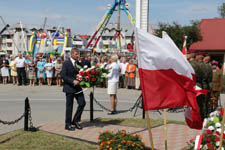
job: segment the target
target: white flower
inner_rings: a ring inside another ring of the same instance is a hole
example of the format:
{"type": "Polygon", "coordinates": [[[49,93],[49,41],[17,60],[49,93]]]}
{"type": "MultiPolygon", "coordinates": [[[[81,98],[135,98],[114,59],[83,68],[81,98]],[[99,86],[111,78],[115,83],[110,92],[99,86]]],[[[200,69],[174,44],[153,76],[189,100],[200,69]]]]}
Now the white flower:
{"type": "Polygon", "coordinates": [[[215,111],[210,113],[210,117],[217,116],[219,116],[220,112],[219,111],[215,111]]]}
{"type": "Polygon", "coordinates": [[[212,126],[209,126],[208,129],[212,131],[212,130],[216,129],[212,126]]]}
{"type": "Polygon", "coordinates": [[[216,144],[216,146],[219,146],[220,145],[220,141],[217,141],[216,144]]]}
{"type": "Polygon", "coordinates": [[[218,128],[222,126],[221,125],[218,121],[215,126],[218,128]]]}
{"type": "Polygon", "coordinates": [[[210,115],[210,117],[213,117],[214,116],[214,112],[211,112],[210,115]]]}
{"type": "Polygon", "coordinates": [[[84,65],[84,68],[88,68],[88,66],[86,65],[84,65]]]}
{"type": "Polygon", "coordinates": [[[203,149],[206,150],[208,149],[207,145],[204,145],[203,149]]]}
{"type": "Polygon", "coordinates": [[[94,66],[91,67],[92,69],[96,67],[94,66]]]}
{"type": "Polygon", "coordinates": [[[215,131],[219,131],[217,132],[221,133],[221,128],[219,128],[215,131]]]}
{"type": "Polygon", "coordinates": [[[220,112],[218,111],[216,111],[214,112],[216,116],[219,116],[220,114],[220,112]]]}
{"type": "Polygon", "coordinates": [[[81,68],[79,72],[83,72],[84,71],[83,67],[82,70],[81,68]]]}
{"type": "Polygon", "coordinates": [[[214,117],[210,117],[210,119],[208,120],[213,121],[214,119],[214,117]]]}
{"type": "Polygon", "coordinates": [[[208,122],[208,120],[209,119],[205,118],[203,124],[203,128],[205,128],[208,122]]]}

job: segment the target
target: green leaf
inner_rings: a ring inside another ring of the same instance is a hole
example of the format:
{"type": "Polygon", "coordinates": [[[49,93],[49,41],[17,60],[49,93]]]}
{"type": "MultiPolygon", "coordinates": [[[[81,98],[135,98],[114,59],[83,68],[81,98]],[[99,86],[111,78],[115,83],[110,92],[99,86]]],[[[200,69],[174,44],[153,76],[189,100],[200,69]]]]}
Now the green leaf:
{"type": "Polygon", "coordinates": [[[90,83],[86,82],[85,83],[86,87],[90,88],[88,87],[90,87],[90,83]]]}
{"type": "Polygon", "coordinates": [[[81,86],[84,86],[85,84],[84,80],[83,82],[82,80],[80,83],[81,86]]]}
{"type": "Polygon", "coordinates": [[[218,117],[214,117],[213,120],[213,121],[215,124],[219,122],[219,118],[218,117]]]}
{"type": "Polygon", "coordinates": [[[79,69],[83,68],[79,65],[77,65],[77,68],[79,69]]]}

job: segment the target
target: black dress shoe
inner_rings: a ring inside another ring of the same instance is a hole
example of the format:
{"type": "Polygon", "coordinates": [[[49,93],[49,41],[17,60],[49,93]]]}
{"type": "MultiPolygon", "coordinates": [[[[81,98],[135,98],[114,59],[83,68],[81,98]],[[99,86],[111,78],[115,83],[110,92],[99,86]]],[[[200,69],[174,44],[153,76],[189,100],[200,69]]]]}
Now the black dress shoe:
{"type": "Polygon", "coordinates": [[[75,128],[69,125],[66,125],[65,128],[65,130],[74,131],[75,129],[75,128]]]}
{"type": "Polygon", "coordinates": [[[76,128],[81,130],[82,129],[84,128],[81,126],[82,125],[77,122],[75,122],[71,124],[76,128]]]}
{"type": "Polygon", "coordinates": [[[108,115],[113,115],[117,114],[117,111],[115,110],[110,112],[109,111],[108,115]]]}

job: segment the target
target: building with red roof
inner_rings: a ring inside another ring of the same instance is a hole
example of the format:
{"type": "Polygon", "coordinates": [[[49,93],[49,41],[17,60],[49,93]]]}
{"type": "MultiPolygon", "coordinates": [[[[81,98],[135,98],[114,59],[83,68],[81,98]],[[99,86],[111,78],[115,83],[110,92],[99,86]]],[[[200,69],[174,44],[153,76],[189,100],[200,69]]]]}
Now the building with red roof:
{"type": "Polygon", "coordinates": [[[225,57],[225,18],[214,18],[212,19],[202,19],[200,25],[200,33],[202,37],[202,40],[194,43],[190,46],[189,50],[193,50],[198,51],[209,53],[211,56],[212,60],[215,60],[219,61],[221,67],[224,63],[225,57]]]}

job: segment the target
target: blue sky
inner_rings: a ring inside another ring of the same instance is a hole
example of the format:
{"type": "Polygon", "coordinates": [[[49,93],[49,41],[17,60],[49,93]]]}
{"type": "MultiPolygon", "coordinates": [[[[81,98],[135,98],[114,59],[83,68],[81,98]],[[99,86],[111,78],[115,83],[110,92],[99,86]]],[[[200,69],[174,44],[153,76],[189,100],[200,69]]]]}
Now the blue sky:
{"type": "MultiPolygon", "coordinates": [[[[107,10],[107,4],[113,4],[115,0],[0,0],[0,15],[4,18],[5,22],[10,24],[14,24],[20,21],[24,24],[37,25],[42,26],[45,17],[48,17],[47,24],[49,26],[62,26],[71,28],[73,33],[78,34],[89,34],[93,33],[97,25],[101,20],[107,10]]],[[[150,24],[157,24],[158,22],[169,23],[175,21],[182,25],[187,25],[191,22],[189,21],[198,19],[220,17],[217,8],[225,1],[221,0],[156,0],[150,0],[150,24]]],[[[130,6],[130,11],[135,18],[135,0],[127,0],[130,6]]],[[[127,18],[123,12],[122,15],[122,23],[129,23],[127,18]]],[[[114,16],[110,22],[116,23],[116,13],[114,13],[114,16]]],[[[0,20],[0,31],[4,25],[0,20]]]]}

